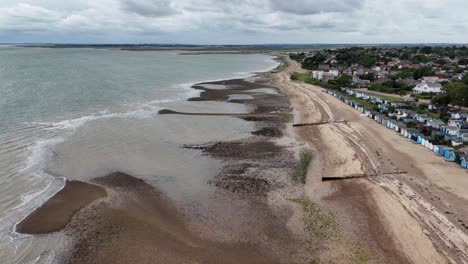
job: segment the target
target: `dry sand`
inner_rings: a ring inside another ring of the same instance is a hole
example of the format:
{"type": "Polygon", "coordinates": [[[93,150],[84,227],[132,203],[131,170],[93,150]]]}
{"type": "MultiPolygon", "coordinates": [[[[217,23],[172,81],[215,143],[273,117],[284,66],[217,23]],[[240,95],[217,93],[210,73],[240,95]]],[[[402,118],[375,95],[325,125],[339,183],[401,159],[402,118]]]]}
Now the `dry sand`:
{"type": "Polygon", "coordinates": [[[370,252],[370,262],[383,263],[468,263],[468,243],[467,230],[462,224],[468,222],[467,201],[468,174],[456,164],[446,162],[423,147],[414,144],[390,130],[365,117],[361,117],[358,112],[328,94],[322,93],[319,87],[291,81],[289,77],[292,72],[300,70],[300,64],[284,58],[289,65],[287,69],[273,76],[273,83],[289,96],[296,111],[296,122],[315,122],[337,120],[346,120],[351,122],[344,124],[330,124],[317,127],[302,127],[297,130],[304,140],[316,148],[321,159],[321,170],[315,168],[309,171],[308,179],[315,183],[306,185],[308,196],[322,206],[336,209],[339,223],[348,231],[348,236],[363,242],[370,252]],[[376,174],[400,171],[408,171],[408,175],[388,175],[368,178],[319,183],[319,178],[330,176],[345,176],[361,171],[367,174],[376,174]],[[367,232],[371,230],[382,230],[379,232],[367,232]],[[357,205],[350,208],[349,204],[357,205]],[[389,251],[385,248],[396,249],[389,251]]]}

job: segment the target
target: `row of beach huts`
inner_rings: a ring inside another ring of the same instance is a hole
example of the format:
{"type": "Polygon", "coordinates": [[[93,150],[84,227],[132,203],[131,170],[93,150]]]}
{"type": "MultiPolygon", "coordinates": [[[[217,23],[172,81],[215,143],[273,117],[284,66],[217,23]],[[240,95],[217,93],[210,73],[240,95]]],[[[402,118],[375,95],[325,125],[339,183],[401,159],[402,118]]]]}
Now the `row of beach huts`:
{"type": "Polygon", "coordinates": [[[333,96],[357,110],[363,115],[370,118],[412,141],[423,146],[432,151],[437,155],[443,157],[448,161],[455,162],[464,168],[468,170],[468,154],[458,148],[462,146],[468,141],[468,114],[460,112],[455,113],[451,113],[451,118],[448,124],[438,119],[431,118],[425,114],[419,114],[414,111],[410,110],[408,106],[402,103],[390,101],[379,97],[370,95],[351,89],[345,88],[341,88],[341,93],[330,89],[325,89],[322,91],[333,96]],[[378,106],[379,111],[370,109],[359,103],[342,95],[342,93],[358,98],[363,99],[378,106]]]}

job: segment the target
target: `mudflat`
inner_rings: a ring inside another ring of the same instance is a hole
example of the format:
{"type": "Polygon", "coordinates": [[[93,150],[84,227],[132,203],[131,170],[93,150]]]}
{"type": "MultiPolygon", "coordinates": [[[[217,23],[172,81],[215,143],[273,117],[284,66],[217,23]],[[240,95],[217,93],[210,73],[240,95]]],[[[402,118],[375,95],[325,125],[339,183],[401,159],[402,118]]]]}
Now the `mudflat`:
{"type": "Polygon", "coordinates": [[[18,232],[28,234],[43,234],[58,231],[64,228],[70,221],[74,214],[94,201],[107,196],[106,191],[101,187],[93,184],[77,181],[67,181],[63,189],[53,196],[47,202],[37,209],[16,226],[18,232]]]}

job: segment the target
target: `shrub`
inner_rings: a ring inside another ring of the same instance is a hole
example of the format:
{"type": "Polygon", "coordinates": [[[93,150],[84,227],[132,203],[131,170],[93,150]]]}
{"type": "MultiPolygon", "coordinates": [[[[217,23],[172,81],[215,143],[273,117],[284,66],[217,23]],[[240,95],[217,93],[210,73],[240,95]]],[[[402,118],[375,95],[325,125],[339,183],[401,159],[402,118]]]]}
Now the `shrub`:
{"type": "Polygon", "coordinates": [[[303,149],[300,153],[299,162],[296,166],[293,173],[292,177],[295,182],[305,184],[308,170],[310,164],[312,159],[312,154],[308,151],[303,149]]]}

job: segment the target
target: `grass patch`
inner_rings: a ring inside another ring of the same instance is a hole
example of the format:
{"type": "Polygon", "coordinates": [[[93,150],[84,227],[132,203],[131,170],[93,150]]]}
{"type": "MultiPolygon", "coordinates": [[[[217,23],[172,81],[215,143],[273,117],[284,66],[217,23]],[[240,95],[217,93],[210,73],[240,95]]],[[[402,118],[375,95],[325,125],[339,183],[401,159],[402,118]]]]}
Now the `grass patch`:
{"type": "Polygon", "coordinates": [[[291,79],[296,81],[303,82],[307,83],[311,81],[311,78],[310,73],[301,73],[295,72],[291,75],[291,79]]]}
{"type": "Polygon", "coordinates": [[[367,252],[364,248],[360,247],[356,247],[352,252],[352,262],[356,264],[364,264],[368,262],[369,261],[369,257],[367,252]]]}
{"type": "Polygon", "coordinates": [[[282,113],[280,114],[282,122],[287,123],[292,122],[294,119],[294,115],[290,113],[282,113]]]}
{"type": "Polygon", "coordinates": [[[312,155],[310,151],[305,150],[301,150],[299,158],[300,158],[299,162],[294,169],[292,177],[295,182],[305,184],[308,170],[310,164],[312,159],[312,155]]]}
{"type": "Polygon", "coordinates": [[[304,228],[307,233],[311,236],[317,239],[321,240],[331,238],[337,234],[338,227],[334,217],[331,213],[324,212],[315,204],[311,201],[305,197],[300,198],[291,200],[291,201],[301,205],[303,209],[304,215],[304,228]]]}

